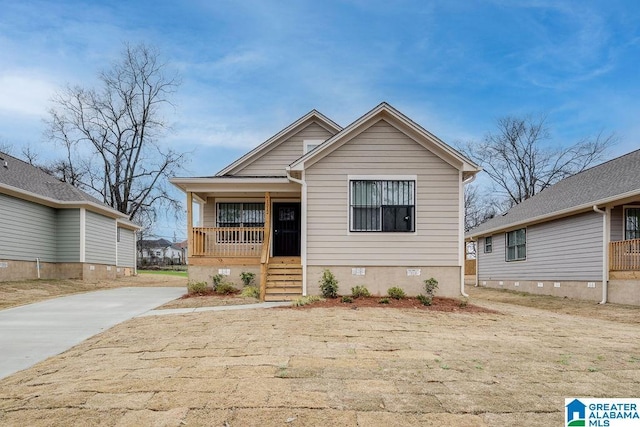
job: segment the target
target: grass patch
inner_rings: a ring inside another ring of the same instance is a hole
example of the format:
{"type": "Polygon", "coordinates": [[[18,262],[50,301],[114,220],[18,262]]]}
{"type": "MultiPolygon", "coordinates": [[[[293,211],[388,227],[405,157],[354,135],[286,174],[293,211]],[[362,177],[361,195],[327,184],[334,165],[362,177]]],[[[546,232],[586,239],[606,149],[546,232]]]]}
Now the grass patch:
{"type": "Polygon", "coordinates": [[[163,275],[170,276],[187,277],[188,275],[186,271],[166,270],[138,270],[137,272],[140,274],[144,274],[163,275]]]}

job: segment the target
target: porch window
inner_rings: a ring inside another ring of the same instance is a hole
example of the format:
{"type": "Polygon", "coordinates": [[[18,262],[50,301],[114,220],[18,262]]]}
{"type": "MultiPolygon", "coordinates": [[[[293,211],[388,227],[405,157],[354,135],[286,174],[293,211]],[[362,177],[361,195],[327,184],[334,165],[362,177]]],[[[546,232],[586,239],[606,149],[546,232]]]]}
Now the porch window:
{"type": "Polygon", "coordinates": [[[415,181],[407,180],[352,180],[350,184],[350,231],[361,232],[413,232],[415,228],[414,214],[415,210],[415,181]]]}
{"type": "Polygon", "coordinates": [[[632,208],[625,208],[625,240],[640,239],[640,207],[634,207],[632,208]]]}
{"type": "Polygon", "coordinates": [[[264,237],[263,228],[265,224],[265,203],[217,203],[217,215],[216,226],[222,228],[229,228],[229,230],[220,231],[216,233],[216,239],[217,243],[246,243],[253,244],[262,242],[264,237]]]}
{"type": "Polygon", "coordinates": [[[516,230],[506,233],[506,261],[517,261],[526,259],[526,228],[516,230]]]}
{"type": "Polygon", "coordinates": [[[217,203],[217,227],[264,227],[265,215],[265,210],[264,203],[217,203]]]}
{"type": "Polygon", "coordinates": [[[485,236],[484,249],[484,253],[491,253],[492,251],[492,236],[487,236],[486,238],[485,236]]]}

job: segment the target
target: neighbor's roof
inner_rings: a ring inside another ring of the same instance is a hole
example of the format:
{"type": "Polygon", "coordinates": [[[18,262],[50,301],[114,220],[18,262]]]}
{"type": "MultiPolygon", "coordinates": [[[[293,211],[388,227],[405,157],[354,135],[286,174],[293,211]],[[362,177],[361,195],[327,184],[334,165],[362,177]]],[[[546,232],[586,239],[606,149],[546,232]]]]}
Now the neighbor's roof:
{"type": "Polygon", "coordinates": [[[640,149],[632,152],[576,174],[559,182],[515,206],[504,214],[493,218],[468,232],[467,237],[473,238],[533,222],[538,222],[580,211],[592,209],[593,205],[601,205],[640,194],[640,149]]]}
{"type": "Polygon", "coordinates": [[[39,168],[5,153],[0,152],[0,192],[20,197],[50,206],[71,205],[79,204],[91,206],[96,210],[110,213],[114,217],[125,217],[127,216],[106,205],[96,198],[90,195],[68,183],[63,182],[39,168]]]}

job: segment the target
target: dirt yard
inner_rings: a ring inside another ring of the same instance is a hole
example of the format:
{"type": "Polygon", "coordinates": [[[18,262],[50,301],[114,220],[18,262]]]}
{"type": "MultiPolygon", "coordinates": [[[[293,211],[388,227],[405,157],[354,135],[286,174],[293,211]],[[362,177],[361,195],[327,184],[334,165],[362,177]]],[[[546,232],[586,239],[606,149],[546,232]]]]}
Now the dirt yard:
{"type": "Polygon", "coordinates": [[[577,306],[573,315],[497,301],[490,293],[474,290],[471,301],[499,313],[448,313],[411,309],[348,307],[227,311],[136,318],[121,324],[60,355],[0,381],[0,424],[10,426],[90,425],[109,426],[409,426],[463,426],[562,425],[564,397],[637,397],[640,389],[640,332],[636,324],[593,317],[596,306],[577,306]]]}

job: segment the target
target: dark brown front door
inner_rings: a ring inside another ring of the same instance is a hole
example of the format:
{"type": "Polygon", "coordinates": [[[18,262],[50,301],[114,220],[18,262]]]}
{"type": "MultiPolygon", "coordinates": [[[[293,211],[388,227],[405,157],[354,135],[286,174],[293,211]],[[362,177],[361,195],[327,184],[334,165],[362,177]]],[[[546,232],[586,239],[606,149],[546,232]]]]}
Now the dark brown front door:
{"type": "Polygon", "coordinates": [[[300,218],[301,208],[300,203],[273,203],[273,256],[300,256],[301,236],[301,222],[300,218]]]}

